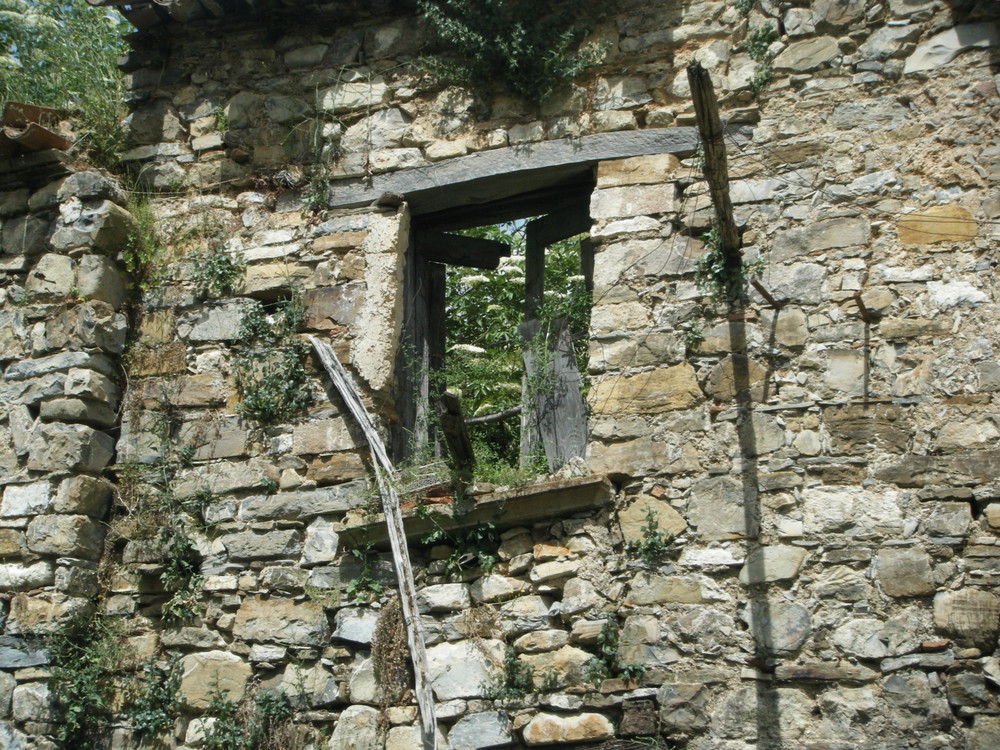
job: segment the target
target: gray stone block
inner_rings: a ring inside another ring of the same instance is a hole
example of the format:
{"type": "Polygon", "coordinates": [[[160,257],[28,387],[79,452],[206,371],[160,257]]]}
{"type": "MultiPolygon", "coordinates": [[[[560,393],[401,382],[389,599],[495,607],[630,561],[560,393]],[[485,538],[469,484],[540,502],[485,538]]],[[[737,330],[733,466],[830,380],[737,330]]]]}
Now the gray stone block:
{"type": "Polygon", "coordinates": [[[96,472],[102,470],[109,462],[114,452],[114,441],[107,435],[85,425],[70,425],[54,423],[38,425],[29,441],[28,448],[29,455],[27,465],[29,469],[39,471],[73,471],[96,472]]]}

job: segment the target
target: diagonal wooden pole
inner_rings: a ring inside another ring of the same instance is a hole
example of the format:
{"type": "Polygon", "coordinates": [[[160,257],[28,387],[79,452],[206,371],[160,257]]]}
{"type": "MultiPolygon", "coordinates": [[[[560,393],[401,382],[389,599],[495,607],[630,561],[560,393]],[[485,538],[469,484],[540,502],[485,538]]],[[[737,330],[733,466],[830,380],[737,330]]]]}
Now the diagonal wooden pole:
{"type": "Polygon", "coordinates": [[[429,678],[429,670],[420,617],[417,605],[415,584],[399,504],[399,498],[393,482],[394,467],[374,423],[352,381],[328,344],[309,335],[309,341],[349,410],[359,425],[369,444],[374,461],[376,479],[382,501],[395,572],[399,586],[401,604],[415,680],[415,690],[421,720],[422,746],[424,750],[436,750],[436,725],[433,695],[429,678]]]}
{"type": "Polygon", "coordinates": [[[719,114],[718,105],[709,74],[698,61],[687,66],[687,71],[699,133],[704,154],[704,174],[707,181],[719,231],[727,285],[727,296],[731,304],[740,307],[743,299],[741,240],[734,216],[729,190],[727,155],[724,137],[724,131],[719,114]]]}

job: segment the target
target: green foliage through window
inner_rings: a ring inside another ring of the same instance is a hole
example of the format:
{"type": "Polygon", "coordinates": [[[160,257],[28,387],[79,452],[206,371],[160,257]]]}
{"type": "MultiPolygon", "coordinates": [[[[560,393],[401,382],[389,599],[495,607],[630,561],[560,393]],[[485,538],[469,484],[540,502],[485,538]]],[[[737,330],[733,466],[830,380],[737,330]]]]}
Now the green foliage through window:
{"type": "MultiPolygon", "coordinates": [[[[504,242],[512,246],[512,254],[494,271],[449,266],[447,272],[446,313],[447,323],[444,386],[461,396],[463,412],[468,417],[500,412],[522,404],[523,340],[517,329],[522,319],[525,293],[524,220],[501,225],[488,225],[464,231],[464,235],[504,242]]],[[[580,267],[580,237],[556,243],[547,249],[545,261],[544,302],[538,313],[544,335],[554,330],[555,322],[564,318],[575,340],[578,366],[585,373],[587,358],[587,335],[591,303],[580,267]]],[[[520,436],[519,421],[517,417],[470,427],[479,478],[501,484],[517,484],[516,477],[510,470],[519,464],[520,436]]],[[[547,352],[547,341],[533,343],[547,352]]],[[[532,468],[544,471],[543,460],[532,468]]]]}

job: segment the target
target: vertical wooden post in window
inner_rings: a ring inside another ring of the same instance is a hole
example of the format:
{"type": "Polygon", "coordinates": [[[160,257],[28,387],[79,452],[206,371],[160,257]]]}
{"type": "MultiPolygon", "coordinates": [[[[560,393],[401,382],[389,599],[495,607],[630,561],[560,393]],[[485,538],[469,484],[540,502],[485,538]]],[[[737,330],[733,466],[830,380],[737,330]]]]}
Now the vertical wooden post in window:
{"type": "Polygon", "coordinates": [[[540,362],[532,348],[535,344],[539,329],[537,317],[544,298],[545,248],[536,224],[529,222],[525,230],[525,298],[523,323],[520,329],[525,370],[522,380],[522,396],[520,462],[522,468],[528,465],[542,450],[538,425],[535,394],[541,380],[545,377],[544,362],[540,362]]]}

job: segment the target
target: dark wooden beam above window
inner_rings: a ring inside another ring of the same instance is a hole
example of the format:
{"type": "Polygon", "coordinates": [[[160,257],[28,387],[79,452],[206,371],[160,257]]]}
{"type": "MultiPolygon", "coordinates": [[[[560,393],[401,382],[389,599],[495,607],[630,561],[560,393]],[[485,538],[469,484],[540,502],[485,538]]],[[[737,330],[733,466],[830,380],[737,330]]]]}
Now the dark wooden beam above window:
{"type": "MultiPolygon", "coordinates": [[[[328,208],[344,208],[370,205],[386,193],[398,193],[405,197],[414,216],[444,212],[450,209],[496,203],[512,197],[543,193],[587,180],[598,161],[664,153],[672,153],[682,157],[695,153],[699,140],[694,127],[674,127],[598,134],[508,147],[480,152],[428,165],[377,175],[369,179],[354,178],[330,182],[328,208]]],[[[727,131],[738,140],[745,140],[752,132],[752,127],[734,126],[727,131]]],[[[506,220],[489,218],[464,225],[471,226],[506,220]]],[[[544,207],[550,212],[555,207],[548,201],[544,207]]],[[[529,211],[519,217],[534,215],[529,211]]]]}

